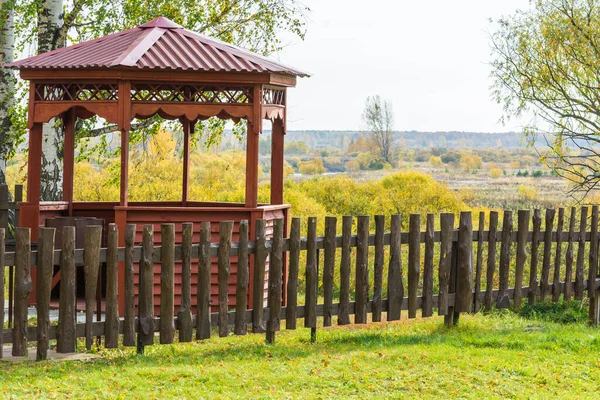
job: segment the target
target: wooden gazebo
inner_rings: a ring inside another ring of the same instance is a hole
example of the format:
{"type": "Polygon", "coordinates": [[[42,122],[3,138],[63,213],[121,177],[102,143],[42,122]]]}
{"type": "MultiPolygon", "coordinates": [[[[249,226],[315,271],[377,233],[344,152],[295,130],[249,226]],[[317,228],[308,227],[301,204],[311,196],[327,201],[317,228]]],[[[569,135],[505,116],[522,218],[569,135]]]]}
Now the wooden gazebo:
{"type": "MultiPolygon", "coordinates": [[[[175,222],[177,235],[181,234],[181,223],[211,221],[216,233],[219,220],[248,221],[251,239],[255,233],[255,220],[260,219],[272,220],[283,217],[287,220],[290,206],[283,203],[284,136],[286,129],[286,89],[295,86],[297,78],[309,75],[248,51],[187,30],[162,16],[138,27],[15,62],[5,66],[19,69],[21,78],[30,81],[30,91],[28,117],[29,136],[27,201],[21,205],[20,226],[32,228],[32,239],[37,240],[37,227],[46,225],[46,220],[58,217],[95,217],[119,225],[120,245],[124,245],[125,224],[138,224],[137,240],[141,240],[141,225],[155,223],[155,232],[160,232],[160,223],[175,222]],[[246,174],[245,204],[193,202],[188,199],[190,136],[196,122],[211,117],[247,121],[246,174]],[[129,133],[132,119],[146,119],[155,115],[182,122],[184,136],[183,179],[181,202],[128,202],[129,133]],[[75,122],[77,118],[90,118],[96,115],[118,126],[121,136],[120,202],[73,202],[75,122]],[[64,155],[63,200],[56,202],[40,202],[40,189],[42,146],[42,124],[59,117],[64,127],[64,155]],[[271,204],[258,204],[258,147],[263,118],[272,120],[271,204]]],[[[155,269],[155,294],[160,292],[159,265],[155,269]]],[[[231,284],[230,305],[235,303],[235,285],[231,284]]],[[[232,265],[232,283],[235,276],[235,265],[232,265]]],[[[176,290],[176,305],[180,291],[176,290]]],[[[160,245],[160,236],[154,241],[160,245]]],[[[250,297],[255,288],[250,287],[250,297]]]]}

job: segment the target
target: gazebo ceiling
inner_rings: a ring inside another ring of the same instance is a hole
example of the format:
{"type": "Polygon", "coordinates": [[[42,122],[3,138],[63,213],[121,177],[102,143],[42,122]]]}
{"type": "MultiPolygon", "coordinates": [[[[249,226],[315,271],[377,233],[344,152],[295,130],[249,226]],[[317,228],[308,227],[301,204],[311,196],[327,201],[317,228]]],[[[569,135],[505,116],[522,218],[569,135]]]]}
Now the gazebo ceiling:
{"type": "Polygon", "coordinates": [[[249,51],[185,29],[179,25],[163,17],[159,17],[143,25],[121,32],[38,55],[11,63],[5,66],[22,70],[41,69],[49,70],[64,69],[126,69],[242,73],[275,73],[307,78],[309,74],[256,54],[249,51]]]}

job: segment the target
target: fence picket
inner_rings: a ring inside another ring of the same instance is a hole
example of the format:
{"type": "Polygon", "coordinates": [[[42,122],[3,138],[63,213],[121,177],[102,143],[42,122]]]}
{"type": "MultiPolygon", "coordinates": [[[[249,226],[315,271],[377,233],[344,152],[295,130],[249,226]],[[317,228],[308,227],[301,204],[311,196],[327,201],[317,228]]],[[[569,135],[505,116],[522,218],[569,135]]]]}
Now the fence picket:
{"type": "Polygon", "coordinates": [[[239,224],[239,246],[237,267],[236,288],[236,308],[234,332],[237,335],[247,335],[247,321],[246,317],[247,313],[247,300],[249,277],[248,251],[249,229],[249,225],[247,220],[242,220],[239,224]]]}
{"type": "Polygon", "coordinates": [[[25,356],[27,353],[27,333],[28,311],[28,298],[32,289],[30,273],[30,255],[31,251],[30,228],[16,228],[15,272],[14,289],[14,318],[12,356],[25,356]]]}
{"type": "Polygon", "coordinates": [[[283,262],[283,249],[284,219],[275,219],[273,222],[273,239],[272,250],[270,259],[269,274],[269,288],[268,297],[269,317],[267,322],[266,339],[268,343],[274,343],[276,334],[280,329],[280,318],[282,298],[282,284],[283,262]]]}
{"type": "Polygon", "coordinates": [[[118,348],[119,330],[118,292],[118,232],[117,225],[111,223],[108,227],[107,260],[106,266],[107,270],[106,295],[105,324],[105,348],[118,348]]]}
{"type": "Polygon", "coordinates": [[[62,248],[60,262],[61,280],[59,298],[59,318],[57,330],[57,353],[72,353],[76,351],[76,325],[77,321],[76,314],[76,278],[75,255],[75,226],[65,226],[62,230],[61,240],[62,242],[62,248]]]}
{"type": "Polygon", "coordinates": [[[552,243],[552,233],[554,221],[555,213],[556,213],[554,209],[547,209],[546,211],[544,239],[544,250],[542,264],[542,269],[540,283],[540,297],[541,301],[545,301],[545,299],[549,291],[549,280],[550,262],[552,243]]]}
{"type": "Polygon", "coordinates": [[[592,208],[592,215],[590,229],[590,240],[588,285],[589,313],[590,323],[594,325],[598,325],[598,307],[596,286],[595,282],[598,275],[598,239],[599,241],[598,232],[598,206],[594,205],[592,208]]]}
{"type": "Polygon", "coordinates": [[[496,306],[498,309],[510,307],[510,299],[508,295],[509,272],[510,266],[511,242],[512,229],[513,227],[512,211],[504,211],[501,244],[500,262],[499,271],[499,291],[497,299],[496,306]]]}
{"type": "Polygon", "coordinates": [[[526,245],[529,226],[530,213],[529,210],[518,210],[517,247],[517,251],[515,273],[514,309],[520,308],[522,299],[522,289],[524,270],[527,254],[526,245]]]}
{"type": "Polygon", "coordinates": [[[174,263],[175,237],[175,228],[173,223],[165,223],[161,225],[161,272],[160,277],[161,281],[160,302],[160,323],[159,327],[160,339],[160,344],[169,344],[173,343],[174,337],[174,263]]]}
{"type": "Polygon", "coordinates": [[[210,297],[211,291],[211,284],[210,280],[211,274],[211,258],[210,254],[211,232],[210,222],[201,222],[200,227],[199,260],[198,269],[197,302],[196,340],[208,339],[211,335],[210,306],[211,301],[210,297]]]}
{"type": "Polygon", "coordinates": [[[484,303],[485,310],[489,312],[492,308],[492,293],[494,281],[494,276],[496,268],[496,237],[498,225],[498,213],[495,211],[491,211],[490,214],[489,228],[488,243],[488,253],[486,275],[486,289],[484,303]]]}
{"type": "Polygon", "coordinates": [[[144,225],[142,239],[142,254],[139,266],[139,286],[138,291],[139,295],[138,308],[138,353],[143,353],[145,345],[152,345],[154,340],[153,295],[153,247],[154,243],[153,234],[153,225],[144,225]]]}
{"type": "Polygon", "coordinates": [[[51,287],[54,267],[54,252],[55,228],[38,228],[38,249],[36,281],[36,299],[37,321],[37,340],[36,361],[46,360],[49,346],[50,310],[51,287]]]}
{"type": "Polygon", "coordinates": [[[358,216],[357,237],[356,268],[356,297],[355,324],[363,324],[367,322],[367,307],[369,300],[368,296],[369,284],[368,257],[369,251],[368,247],[369,227],[369,216],[358,216]]]}
{"type": "Polygon", "coordinates": [[[390,253],[390,257],[388,269],[388,307],[387,320],[392,321],[399,320],[401,316],[401,312],[404,293],[404,289],[402,273],[401,256],[401,217],[399,214],[391,215],[390,253]]]}
{"type": "Polygon", "coordinates": [[[230,270],[230,256],[233,225],[233,221],[221,221],[219,225],[219,232],[220,242],[218,253],[218,303],[219,315],[218,319],[219,333],[219,337],[228,337],[228,312],[229,308],[228,299],[229,280],[230,270]]]}
{"type": "Polygon", "coordinates": [[[301,222],[300,218],[292,218],[289,243],[289,264],[288,277],[287,294],[288,304],[286,310],[286,329],[296,329],[297,325],[297,308],[298,284],[300,246],[301,222]]]}
{"type": "Polygon", "coordinates": [[[456,291],[455,312],[472,312],[473,280],[472,229],[472,216],[471,212],[461,212],[459,221],[457,266],[456,285],[456,291]]]}
{"type": "Polygon", "coordinates": [[[193,223],[182,223],[182,235],[181,256],[182,260],[181,271],[181,303],[178,315],[179,342],[191,342],[193,332],[191,302],[191,258],[193,242],[193,223]]]}
{"type": "Polygon", "coordinates": [[[556,243],[555,258],[553,276],[552,301],[556,303],[559,300],[561,292],[560,265],[562,257],[562,236],[564,221],[564,208],[560,207],[558,213],[557,229],[556,238],[556,243]]]}
{"type": "Polygon", "coordinates": [[[541,227],[541,211],[535,208],[532,221],[533,225],[532,238],[531,253],[530,276],[528,294],[528,304],[533,305],[535,304],[538,288],[538,269],[539,247],[541,227]]]}
{"type": "Polygon", "coordinates": [[[417,300],[420,270],[420,214],[411,214],[409,218],[409,233],[408,268],[408,318],[416,318],[417,300]]]}
{"type": "Polygon", "coordinates": [[[255,239],[256,253],[254,259],[254,273],[253,280],[254,284],[253,303],[253,314],[252,312],[253,324],[252,331],[255,333],[261,333],[265,331],[263,314],[264,302],[264,291],[265,271],[266,259],[268,254],[266,248],[266,220],[262,219],[256,220],[256,241],[255,239]]]}
{"type": "Polygon", "coordinates": [[[350,243],[353,219],[351,216],[344,216],[342,219],[341,254],[340,269],[340,302],[338,316],[338,325],[345,325],[350,324],[349,312],[350,294],[350,272],[351,256],[350,243]]]}
{"type": "Polygon", "coordinates": [[[439,276],[438,315],[447,315],[449,308],[448,299],[451,268],[452,260],[452,236],[454,228],[454,214],[450,213],[441,213],[440,251],[439,276]]]}
{"type": "Polygon", "coordinates": [[[423,278],[422,313],[422,317],[429,317],[433,315],[433,267],[434,239],[434,214],[427,214],[425,238],[425,250],[424,259],[423,278]]]}
{"type": "Polygon", "coordinates": [[[473,312],[478,313],[481,309],[482,305],[481,298],[481,284],[483,265],[483,239],[485,224],[485,214],[482,210],[479,214],[477,249],[476,271],[475,282],[474,305],[473,312]]]}
{"type": "Polygon", "coordinates": [[[337,219],[334,217],[325,217],[324,256],[323,281],[323,293],[324,297],[323,308],[323,326],[331,326],[332,320],[333,289],[334,277],[334,272],[336,247],[336,229],[337,219]]]}
{"type": "Polygon", "coordinates": [[[102,233],[102,226],[86,226],[84,232],[84,251],[85,267],[84,271],[85,279],[85,288],[86,320],[85,324],[86,340],[86,349],[90,350],[93,343],[92,327],[93,323],[94,310],[97,305],[97,294],[100,259],[100,253],[102,233]]]}
{"type": "Polygon", "coordinates": [[[569,232],[567,242],[568,240],[565,259],[565,276],[564,299],[566,302],[570,301],[573,293],[572,280],[572,269],[574,258],[573,246],[575,227],[576,211],[576,207],[571,207],[571,211],[569,221],[569,232]]]}
{"type": "Polygon", "coordinates": [[[575,282],[575,291],[574,296],[576,300],[582,300],[584,295],[584,268],[585,250],[587,222],[587,217],[588,207],[582,207],[580,215],[579,234],[578,241],[578,250],[576,263],[575,282]]]}
{"type": "Polygon", "coordinates": [[[305,279],[306,286],[305,291],[305,317],[304,326],[307,328],[316,328],[316,316],[317,294],[317,245],[316,224],[317,222],[315,217],[308,217],[307,242],[306,260],[305,279]]]}
{"type": "Polygon", "coordinates": [[[383,301],[382,296],[383,274],[384,252],[385,215],[377,215],[373,218],[375,219],[374,266],[373,300],[372,301],[372,322],[381,322],[382,307],[383,301]]]}
{"type": "Polygon", "coordinates": [[[124,275],[124,327],[123,346],[135,346],[135,304],[134,281],[134,277],[135,273],[134,268],[134,257],[133,257],[136,226],[135,224],[127,224],[125,234],[124,275]]]}

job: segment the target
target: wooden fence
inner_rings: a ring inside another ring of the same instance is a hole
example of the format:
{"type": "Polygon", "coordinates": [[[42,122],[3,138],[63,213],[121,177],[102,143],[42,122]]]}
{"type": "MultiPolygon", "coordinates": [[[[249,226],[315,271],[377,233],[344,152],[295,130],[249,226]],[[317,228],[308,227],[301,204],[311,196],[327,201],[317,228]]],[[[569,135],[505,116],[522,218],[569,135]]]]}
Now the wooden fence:
{"type": "MultiPolygon", "coordinates": [[[[108,226],[108,248],[101,248],[102,227],[96,226],[85,227],[85,249],[75,249],[75,228],[66,226],[62,233],[62,249],[54,249],[55,228],[40,228],[36,252],[31,250],[29,229],[17,228],[15,252],[4,252],[4,232],[0,230],[0,265],[15,266],[14,324],[0,331],[0,341],[12,344],[12,355],[24,355],[29,341],[37,341],[37,360],[46,359],[50,339],[56,339],[57,352],[75,352],[77,338],[85,337],[86,349],[92,348],[94,337],[103,336],[106,348],[118,347],[120,335],[124,346],[137,346],[139,352],[154,342],[155,332],[159,332],[160,343],[172,343],[178,330],[178,340],[183,342],[195,340],[210,338],[212,328],[218,327],[218,336],[227,336],[232,328],[235,335],[244,335],[249,330],[266,333],[267,342],[273,342],[283,319],[286,329],[296,329],[298,319],[315,332],[319,316],[324,327],[332,325],[336,316],[338,325],[367,323],[369,313],[372,321],[399,320],[406,309],[408,318],[415,318],[420,308],[422,316],[444,315],[446,324],[456,323],[461,312],[477,312],[482,309],[519,307],[525,298],[530,303],[548,298],[557,303],[562,295],[565,300],[589,298],[591,321],[598,323],[598,239],[598,207],[594,206],[588,219],[588,208],[571,209],[568,228],[564,229],[565,211],[546,210],[544,225],[540,210],[517,212],[517,230],[513,231],[513,213],[505,210],[500,230],[497,212],[491,212],[487,219],[480,213],[478,229],[474,231],[471,212],[461,212],[456,227],[454,214],[441,214],[439,221],[430,213],[422,222],[420,214],[409,215],[407,232],[401,232],[402,221],[400,215],[374,217],[374,234],[370,234],[371,219],[366,216],[358,217],[355,231],[353,217],[342,217],[340,236],[337,217],[326,217],[324,237],[317,236],[317,219],[308,217],[307,237],[301,239],[301,220],[296,218],[292,220],[289,238],[284,238],[284,220],[275,220],[272,240],[265,239],[264,220],[258,220],[256,240],[249,240],[247,221],[240,224],[239,242],[232,243],[232,222],[220,222],[220,242],[210,243],[210,223],[183,224],[182,244],[175,245],[174,224],[161,225],[161,247],[153,246],[153,225],[144,226],[141,246],[134,244],[135,225],[128,225],[124,233],[126,246],[119,249],[117,225],[108,226]],[[107,287],[105,321],[95,321],[97,275],[101,262],[107,265],[107,287]],[[86,323],[77,323],[75,305],[75,270],[80,267],[85,269],[86,323]],[[49,316],[50,290],[53,266],[59,264],[61,269],[58,325],[51,325],[49,316]],[[238,265],[236,299],[238,307],[230,311],[227,294],[230,261],[235,255],[238,265]],[[30,269],[36,267],[37,325],[28,324],[27,301],[32,285],[30,269]],[[211,314],[210,293],[211,260],[218,258],[218,312],[211,314]],[[160,317],[153,315],[153,264],[161,262],[160,317]],[[182,260],[182,306],[177,310],[173,309],[175,260],[182,260]],[[268,276],[268,303],[265,309],[261,290],[248,300],[248,281],[263,282],[267,272],[268,276]],[[198,263],[198,305],[193,311],[190,301],[192,263],[198,263]],[[119,284],[125,285],[124,318],[119,318],[117,293],[119,284]],[[134,290],[134,268],[139,268],[140,277],[138,294],[134,290]],[[125,282],[118,282],[118,268],[125,268],[125,282]],[[199,227],[200,241],[193,244],[192,237],[199,227]],[[254,276],[249,276],[249,262],[254,264],[254,276]],[[282,292],[284,276],[287,280],[285,297],[282,292]],[[269,256],[269,272],[264,270],[269,256]],[[302,294],[304,305],[297,304],[302,294]],[[437,222],[441,230],[433,230],[437,222]]],[[[4,284],[0,281],[0,296],[4,297],[4,284]]],[[[0,326],[5,326],[2,312],[0,326]]]]}

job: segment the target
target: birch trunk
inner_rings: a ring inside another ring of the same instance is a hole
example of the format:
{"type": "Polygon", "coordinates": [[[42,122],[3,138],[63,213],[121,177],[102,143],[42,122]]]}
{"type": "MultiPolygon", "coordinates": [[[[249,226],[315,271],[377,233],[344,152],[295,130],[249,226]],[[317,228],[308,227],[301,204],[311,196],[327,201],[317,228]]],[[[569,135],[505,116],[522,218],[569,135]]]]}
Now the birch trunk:
{"type": "Polygon", "coordinates": [[[0,15],[8,16],[0,27],[0,184],[6,184],[6,180],[5,175],[8,158],[11,148],[10,132],[12,127],[9,112],[9,110],[13,103],[15,86],[15,77],[12,71],[1,66],[13,61],[14,53],[14,9],[7,4],[9,0],[0,0],[0,15]]]}
{"type": "MultiPolygon", "coordinates": [[[[63,134],[62,129],[54,118],[48,123],[43,125],[42,161],[41,184],[41,199],[47,201],[58,200],[62,200],[62,154],[63,134]]],[[[38,54],[64,47],[64,39],[61,34],[61,29],[63,25],[63,4],[62,0],[44,0],[38,14],[38,54]]]]}

